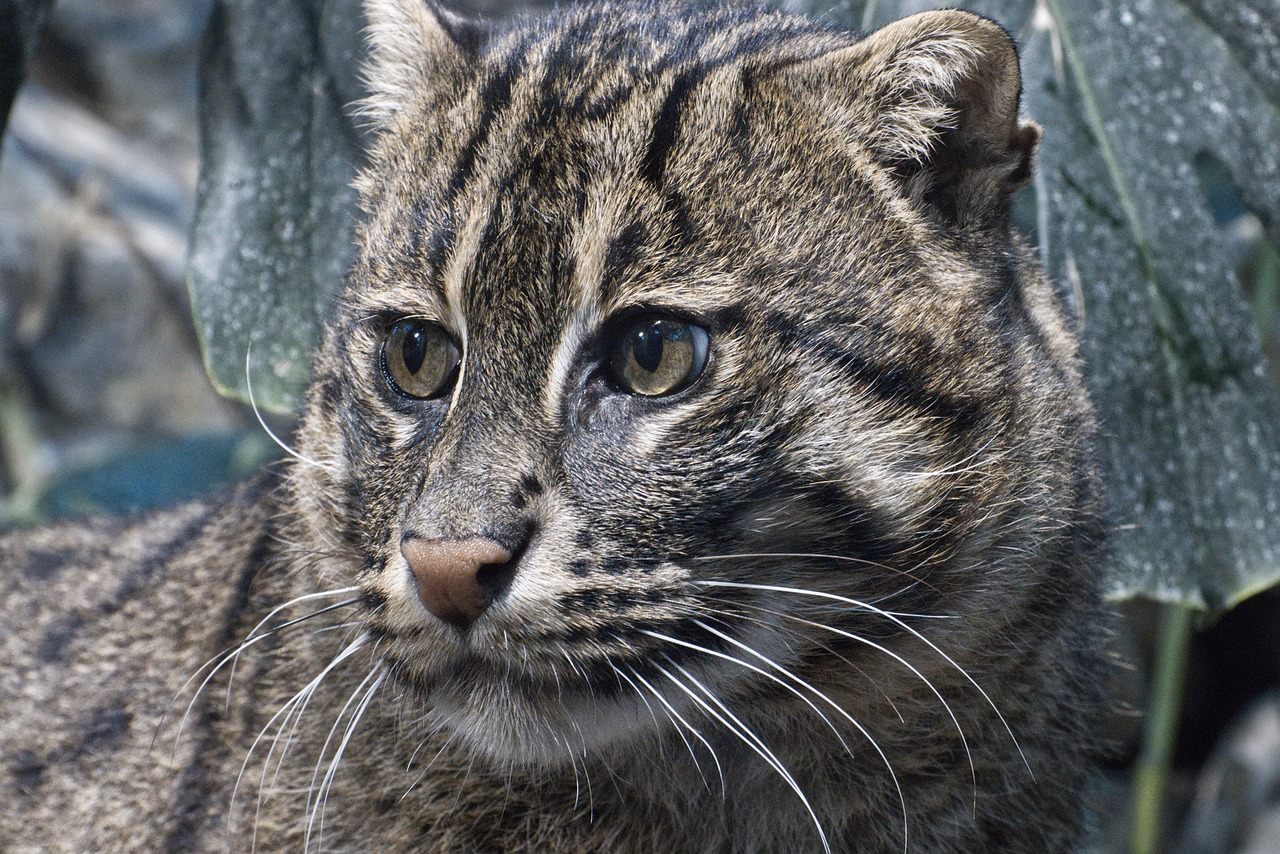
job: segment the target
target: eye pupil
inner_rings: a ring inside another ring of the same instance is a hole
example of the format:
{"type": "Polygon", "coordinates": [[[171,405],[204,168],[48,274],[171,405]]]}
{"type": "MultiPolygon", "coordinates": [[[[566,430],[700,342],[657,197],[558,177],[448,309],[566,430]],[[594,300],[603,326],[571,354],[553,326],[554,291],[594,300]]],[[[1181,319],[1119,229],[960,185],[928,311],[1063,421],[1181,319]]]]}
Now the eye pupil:
{"type": "Polygon", "coordinates": [[[641,328],[636,331],[633,346],[633,356],[637,364],[644,370],[650,373],[656,372],[661,363],[664,346],[664,340],[663,331],[659,323],[655,323],[647,328],[641,328]]]}
{"type": "Polygon", "coordinates": [[[418,327],[410,330],[404,335],[404,341],[402,349],[402,356],[404,366],[410,374],[419,374],[426,356],[426,346],[422,329],[418,327]]]}
{"type": "Polygon", "coordinates": [[[620,329],[608,356],[607,366],[614,385],[622,391],[648,397],[672,394],[686,387],[699,377],[706,365],[709,348],[709,337],[706,330],[698,326],[671,318],[649,316],[620,329]]]}
{"type": "Polygon", "coordinates": [[[415,318],[408,318],[395,323],[388,331],[382,345],[381,358],[383,376],[392,388],[402,396],[422,400],[441,397],[451,389],[457,380],[460,362],[460,350],[449,335],[440,325],[415,318]]]}

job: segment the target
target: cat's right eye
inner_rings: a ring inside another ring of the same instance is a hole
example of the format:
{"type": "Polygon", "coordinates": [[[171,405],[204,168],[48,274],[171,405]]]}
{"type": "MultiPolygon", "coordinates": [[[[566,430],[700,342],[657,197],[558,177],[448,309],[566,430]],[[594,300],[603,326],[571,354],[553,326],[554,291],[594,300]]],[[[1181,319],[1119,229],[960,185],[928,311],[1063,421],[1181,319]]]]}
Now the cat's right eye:
{"type": "Polygon", "coordinates": [[[384,377],[394,390],[403,396],[418,399],[430,399],[439,397],[451,391],[458,375],[461,358],[459,349],[447,332],[437,324],[417,318],[408,318],[399,321],[392,326],[384,339],[381,350],[381,364],[384,377]]]}

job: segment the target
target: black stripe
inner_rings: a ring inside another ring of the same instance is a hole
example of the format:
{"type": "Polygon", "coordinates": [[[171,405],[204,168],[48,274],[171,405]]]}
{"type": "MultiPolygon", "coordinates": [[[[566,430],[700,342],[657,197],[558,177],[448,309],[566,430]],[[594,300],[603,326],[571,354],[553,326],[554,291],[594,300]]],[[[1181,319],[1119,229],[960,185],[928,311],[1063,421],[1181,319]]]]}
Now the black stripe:
{"type": "Polygon", "coordinates": [[[442,210],[437,199],[427,198],[420,201],[415,207],[412,214],[414,224],[411,236],[411,253],[414,260],[423,262],[429,270],[440,270],[451,253],[456,239],[456,224],[452,213],[446,210],[443,221],[438,223],[434,222],[442,210]]]}
{"type": "MultiPolygon", "coordinates": [[[[800,329],[793,319],[775,311],[766,320],[767,326],[778,334],[791,346],[800,347],[846,375],[859,387],[882,401],[943,421],[957,434],[970,432],[986,423],[990,402],[977,397],[967,397],[928,389],[928,378],[920,368],[902,361],[878,361],[863,355],[869,348],[856,342],[839,343],[817,333],[800,329]]],[[[878,339],[875,350],[883,352],[894,339],[888,330],[865,322],[859,337],[866,339],[878,339]]],[[[918,359],[942,360],[943,355],[920,353],[918,359]]]]}
{"type": "Polygon", "coordinates": [[[586,92],[570,106],[571,110],[582,117],[586,121],[592,122],[602,120],[609,116],[630,100],[634,90],[634,86],[627,82],[604,94],[588,101],[586,92]]]}
{"type": "Polygon", "coordinates": [[[606,587],[595,587],[572,590],[560,595],[558,599],[562,608],[568,613],[585,612],[597,614],[602,610],[614,612],[627,611],[641,605],[657,605],[669,603],[678,599],[684,592],[682,588],[674,587],[653,586],[645,589],[637,590],[622,590],[606,587]]]}
{"type": "Polygon", "coordinates": [[[883,401],[908,408],[922,415],[943,420],[956,433],[967,433],[981,426],[987,418],[987,404],[978,398],[965,397],[929,390],[922,372],[909,365],[900,363],[876,363],[827,344],[813,348],[816,355],[839,368],[861,387],[883,401]]]}
{"type": "Polygon", "coordinates": [[[81,551],[72,546],[54,546],[56,547],[33,549],[27,552],[20,565],[20,572],[28,579],[34,582],[41,582],[54,578],[65,568],[78,562],[83,556],[81,551]]]}
{"type": "MultiPolygon", "coordinates": [[[[885,516],[864,502],[848,494],[841,486],[831,483],[807,485],[797,481],[796,487],[805,495],[806,502],[814,505],[819,516],[833,520],[831,543],[837,547],[833,552],[860,562],[854,565],[841,560],[842,572],[851,571],[874,578],[876,566],[893,567],[907,551],[914,549],[916,543],[906,544],[893,534],[893,525],[885,516]]],[[[832,566],[824,566],[823,573],[831,571],[832,566]]],[[[895,582],[900,577],[893,573],[895,582]]]]}
{"type": "Polygon", "coordinates": [[[677,76],[659,110],[651,131],[643,158],[640,172],[642,179],[661,192],[668,158],[678,136],[683,106],[694,88],[701,80],[702,71],[695,70],[685,72],[677,76]]]}
{"type": "Polygon", "coordinates": [[[730,146],[738,156],[740,162],[744,165],[749,164],[750,152],[749,145],[751,137],[750,122],[749,115],[750,109],[744,92],[744,97],[734,106],[732,119],[729,126],[728,139],[730,146]]]}
{"type": "MultiPolygon", "coordinates": [[[[183,770],[182,777],[175,790],[180,794],[174,812],[174,820],[161,850],[169,852],[189,851],[199,847],[197,836],[206,817],[217,812],[208,809],[215,796],[215,790],[227,782],[213,769],[223,757],[216,747],[220,738],[213,726],[221,711],[214,690],[197,699],[197,712],[191,729],[199,735],[199,742],[193,753],[194,761],[183,770]]],[[[233,584],[234,594],[226,612],[219,616],[222,629],[208,651],[220,653],[230,647],[244,627],[255,581],[259,573],[267,564],[276,539],[275,525],[267,520],[233,584]]],[[[279,478],[274,476],[259,479],[258,501],[279,478]]],[[[264,642],[268,645],[278,644],[278,638],[264,642]]],[[[271,653],[267,647],[261,652],[265,656],[271,653]]],[[[240,690],[251,690],[252,685],[240,690]]]]}
{"type": "Polygon", "coordinates": [[[480,123],[460,155],[446,193],[446,207],[455,200],[469,181],[474,171],[477,154],[488,138],[495,120],[510,104],[514,82],[523,69],[524,57],[519,57],[514,64],[505,66],[490,77],[480,95],[480,123]]]}
{"type": "Polygon", "coordinates": [[[625,227],[612,241],[606,253],[604,267],[604,277],[606,281],[616,281],[622,273],[631,267],[639,257],[641,249],[650,241],[650,232],[647,225],[640,221],[633,221],[625,227]]]}

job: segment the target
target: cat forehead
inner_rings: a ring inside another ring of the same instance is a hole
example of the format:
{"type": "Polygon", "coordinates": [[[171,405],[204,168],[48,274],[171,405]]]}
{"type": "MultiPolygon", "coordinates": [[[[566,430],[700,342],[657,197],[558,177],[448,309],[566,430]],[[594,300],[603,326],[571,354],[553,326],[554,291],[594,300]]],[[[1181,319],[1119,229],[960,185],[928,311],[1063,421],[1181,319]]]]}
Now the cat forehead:
{"type": "Polygon", "coordinates": [[[508,307],[514,290],[526,301],[608,312],[630,304],[675,302],[692,311],[715,309],[737,285],[743,247],[731,239],[733,215],[721,215],[726,201],[698,197],[741,175],[751,152],[747,116],[756,105],[751,80],[768,70],[829,50],[852,39],[800,19],[743,10],[708,10],[682,17],[627,5],[619,15],[597,8],[575,9],[495,38],[459,72],[460,85],[420,100],[383,133],[360,185],[366,215],[363,267],[355,302],[410,300],[409,306],[435,315],[508,307]],[[718,228],[705,228],[707,215],[719,216],[718,228]]]}

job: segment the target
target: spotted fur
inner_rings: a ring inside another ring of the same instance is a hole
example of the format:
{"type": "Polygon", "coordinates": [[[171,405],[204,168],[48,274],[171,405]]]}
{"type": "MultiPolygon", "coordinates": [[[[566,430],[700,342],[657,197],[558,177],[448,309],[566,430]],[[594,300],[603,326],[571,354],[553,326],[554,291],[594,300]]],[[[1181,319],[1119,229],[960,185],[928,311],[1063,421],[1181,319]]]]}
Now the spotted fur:
{"type": "Polygon", "coordinates": [[[4,603],[22,630],[2,636],[0,848],[28,849],[654,852],[1070,851],[1078,840],[1103,641],[1097,590],[1100,521],[1091,411],[1081,387],[1074,340],[1033,254],[1010,228],[1008,194],[1027,181],[1040,130],[1017,117],[1019,78],[1013,43],[996,24],[963,11],[923,13],[862,38],[827,24],[746,7],[598,3],[493,30],[414,0],[368,0],[372,96],[363,108],[378,135],[358,184],[363,215],[358,256],[325,337],[292,462],[229,496],[140,521],[21,535],[5,544],[4,603]],[[431,541],[487,537],[514,554],[491,606],[463,632],[424,609],[400,546],[407,537],[431,541]],[[709,365],[687,388],[659,398],[626,393],[602,366],[624,320],[656,311],[710,332],[709,365]],[[409,317],[448,329],[463,353],[457,383],[440,399],[406,399],[388,381],[382,351],[390,328],[409,317]]]}

